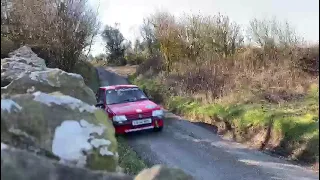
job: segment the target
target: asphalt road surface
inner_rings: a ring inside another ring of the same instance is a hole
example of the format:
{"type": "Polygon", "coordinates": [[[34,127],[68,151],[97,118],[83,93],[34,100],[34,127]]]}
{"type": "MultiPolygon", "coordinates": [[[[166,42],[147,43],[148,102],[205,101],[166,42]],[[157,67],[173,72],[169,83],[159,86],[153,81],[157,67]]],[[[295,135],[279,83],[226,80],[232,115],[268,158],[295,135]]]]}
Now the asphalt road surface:
{"type": "MultiPolygon", "coordinates": [[[[158,133],[150,132],[131,134],[125,137],[128,143],[138,154],[142,159],[151,165],[158,164],[164,164],[175,167],[179,167],[199,180],[291,180],[308,180],[319,179],[319,174],[299,166],[291,164],[284,160],[270,156],[256,150],[249,149],[238,143],[224,140],[213,132],[207,129],[180,118],[168,112],[168,118],[165,122],[165,126],[162,132],[158,133]]],[[[101,67],[97,69],[101,82],[101,86],[121,84],[129,84],[126,79],[112,72],[108,71],[101,67]]]]}

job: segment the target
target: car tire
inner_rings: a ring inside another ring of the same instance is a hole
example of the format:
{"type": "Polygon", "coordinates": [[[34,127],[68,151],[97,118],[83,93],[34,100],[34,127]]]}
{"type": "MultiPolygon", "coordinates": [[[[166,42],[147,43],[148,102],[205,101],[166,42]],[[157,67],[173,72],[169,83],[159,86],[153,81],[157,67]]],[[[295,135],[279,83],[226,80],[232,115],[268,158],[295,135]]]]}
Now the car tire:
{"type": "Polygon", "coordinates": [[[157,132],[161,132],[163,129],[163,127],[157,127],[159,128],[154,128],[154,131],[157,132]]]}

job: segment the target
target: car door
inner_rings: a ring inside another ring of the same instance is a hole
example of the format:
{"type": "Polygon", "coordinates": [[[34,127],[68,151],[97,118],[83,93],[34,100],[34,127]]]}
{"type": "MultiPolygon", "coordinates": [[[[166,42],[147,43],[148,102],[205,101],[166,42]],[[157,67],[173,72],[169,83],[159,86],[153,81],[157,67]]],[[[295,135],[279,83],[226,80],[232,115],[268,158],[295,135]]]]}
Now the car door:
{"type": "Polygon", "coordinates": [[[100,87],[96,95],[96,99],[98,104],[102,104],[101,103],[105,104],[106,100],[105,102],[106,95],[105,97],[105,90],[101,88],[100,87]]]}

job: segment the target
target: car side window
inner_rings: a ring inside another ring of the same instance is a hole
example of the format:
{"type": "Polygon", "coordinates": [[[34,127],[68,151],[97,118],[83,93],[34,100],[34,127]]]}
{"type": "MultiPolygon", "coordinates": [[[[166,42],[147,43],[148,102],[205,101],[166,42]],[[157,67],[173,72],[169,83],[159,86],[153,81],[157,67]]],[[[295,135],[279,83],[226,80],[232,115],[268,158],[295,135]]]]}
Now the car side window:
{"type": "Polygon", "coordinates": [[[103,89],[99,89],[98,91],[97,98],[97,102],[105,102],[105,91],[103,89]]]}

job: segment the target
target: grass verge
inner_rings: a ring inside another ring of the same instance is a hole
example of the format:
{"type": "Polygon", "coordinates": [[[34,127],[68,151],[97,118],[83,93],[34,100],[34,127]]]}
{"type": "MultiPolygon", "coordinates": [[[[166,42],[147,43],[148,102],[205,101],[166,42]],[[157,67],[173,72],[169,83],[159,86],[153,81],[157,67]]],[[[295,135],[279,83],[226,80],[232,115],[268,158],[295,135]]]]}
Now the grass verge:
{"type": "Polygon", "coordinates": [[[120,137],[117,137],[118,145],[119,161],[119,165],[123,168],[125,173],[128,174],[135,175],[139,173],[142,170],[146,168],[147,168],[147,166],[144,161],[141,160],[138,156],[135,151],[133,151],[131,147],[129,147],[124,138],[120,137]]]}
{"type": "Polygon", "coordinates": [[[218,132],[222,135],[229,135],[236,141],[249,144],[262,150],[267,149],[293,160],[297,160],[302,162],[313,163],[319,162],[319,116],[318,112],[319,108],[319,89],[318,85],[311,86],[309,92],[301,99],[284,103],[280,105],[263,102],[259,103],[249,103],[227,104],[216,103],[214,104],[204,104],[189,97],[174,96],[168,89],[153,79],[138,79],[133,75],[128,78],[132,83],[138,85],[148,93],[156,101],[164,105],[168,110],[181,115],[193,121],[200,121],[209,124],[214,125],[218,127],[218,132]]]}

